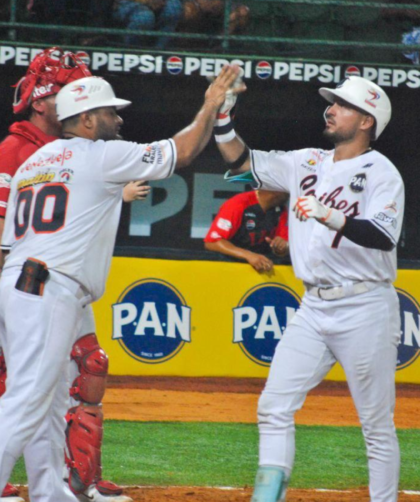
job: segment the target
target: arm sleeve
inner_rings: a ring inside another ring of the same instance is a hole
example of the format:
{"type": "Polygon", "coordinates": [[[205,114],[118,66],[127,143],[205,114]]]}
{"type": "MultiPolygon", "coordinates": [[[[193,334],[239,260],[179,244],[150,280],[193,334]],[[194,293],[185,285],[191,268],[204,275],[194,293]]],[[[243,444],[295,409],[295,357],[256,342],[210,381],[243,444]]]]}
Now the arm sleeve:
{"type": "Polygon", "coordinates": [[[203,242],[216,242],[222,239],[231,240],[239,229],[243,212],[235,203],[231,198],[223,204],[220,209],[219,212],[213,221],[211,226],[203,242]]]}
{"type": "Polygon", "coordinates": [[[368,189],[368,196],[367,207],[365,219],[369,220],[375,228],[387,236],[394,246],[396,246],[400,236],[402,226],[404,211],[404,185],[402,179],[397,170],[394,167],[391,171],[386,169],[377,174],[377,179],[372,182],[373,189],[368,189]]]}
{"type": "Polygon", "coordinates": [[[288,241],[288,213],[287,209],[283,208],[280,217],[277,227],[275,235],[280,237],[288,241]]]}
{"type": "Polygon", "coordinates": [[[122,141],[110,141],[106,142],[98,141],[97,147],[101,149],[104,180],[111,183],[125,183],[136,180],[159,180],[169,177],[173,174],[176,163],[176,147],[174,141],[171,139],[147,144],[140,144],[132,142],[122,141]]]}
{"type": "Polygon", "coordinates": [[[347,218],[346,223],[342,231],[343,235],[354,243],[367,248],[378,249],[384,251],[391,251],[395,246],[393,240],[381,230],[375,226],[373,222],[365,219],[347,218]]]}
{"type": "Polygon", "coordinates": [[[253,176],[256,181],[259,188],[270,190],[280,191],[289,193],[294,171],[295,163],[295,152],[274,151],[266,152],[255,150],[251,150],[251,168],[253,176]]]}

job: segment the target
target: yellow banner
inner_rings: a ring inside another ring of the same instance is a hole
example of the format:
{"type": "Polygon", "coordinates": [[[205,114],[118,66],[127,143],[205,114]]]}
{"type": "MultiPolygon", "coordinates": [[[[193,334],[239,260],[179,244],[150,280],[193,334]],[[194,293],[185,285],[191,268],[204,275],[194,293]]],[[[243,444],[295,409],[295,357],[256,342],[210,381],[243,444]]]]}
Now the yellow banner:
{"type": "MultiPolygon", "coordinates": [[[[284,329],[298,307],[304,291],[302,283],[295,278],[291,266],[276,266],[273,275],[259,274],[246,264],[220,262],[159,260],[131,258],[114,258],[105,294],[94,306],[98,337],[103,348],[110,356],[110,373],[118,375],[166,375],[187,376],[266,377],[275,346],[281,339],[284,329]]],[[[400,270],[395,284],[401,301],[402,339],[399,350],[397,381],[420,383],[420,270],[400,270]]],[[[342,368],[336,365],[326,377],[333,380],[346,380],[342,368]]]]}

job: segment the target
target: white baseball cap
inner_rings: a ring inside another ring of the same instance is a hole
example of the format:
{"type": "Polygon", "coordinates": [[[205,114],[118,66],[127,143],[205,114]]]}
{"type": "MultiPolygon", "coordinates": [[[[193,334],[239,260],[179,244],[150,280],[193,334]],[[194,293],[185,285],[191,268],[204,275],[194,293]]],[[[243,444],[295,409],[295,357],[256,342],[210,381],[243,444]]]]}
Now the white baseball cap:
{"type": "Polygon", "coordinates": [[[61,121],[68,118],[93,109],[104,107],[114,107],[118,109],[124,108],[131,104],[131,101],[116,98],[115,94],[111,85],[105,80],[99,77],[86,77],[73,82],[63,87],[58,93],[56,97],[56,108],[58,120],[61,121]]]}
{"type": "Polygon", "coordinates": [[[336,89],[323,88],[319,89],[320,95],[326,99],[329,103],[334,103],[336,97],[340,98],[346,102],[360,109],[373,116],[376,122],[375,135],[373,139],[377,139],[383,131],[391,118],[392,109],[390,100],[382,88],[369,80],[362,77],[354,76],[350,76],[337,86],[336,89]]]}

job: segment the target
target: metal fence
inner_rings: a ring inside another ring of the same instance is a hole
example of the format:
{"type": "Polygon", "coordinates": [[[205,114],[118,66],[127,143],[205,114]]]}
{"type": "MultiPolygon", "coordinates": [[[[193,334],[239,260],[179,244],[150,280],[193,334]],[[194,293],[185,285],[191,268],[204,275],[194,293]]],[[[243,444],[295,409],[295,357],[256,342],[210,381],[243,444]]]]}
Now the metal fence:
{"type": "MultiPolygon", "coordinates": [[[[411,37],[409,50],[406,43],[402,43],[402,35],[420,24],[420,1],[407,3],[344,0],[240,0],[250,8],[249,22],[245,32],[238,34],[229,34],[229,17],[239,0],[224,0],[224,16],[220,17],[216,31],[197,32],[188,30],[171,32],[150,30],[129,30],[121,26],[116,27],[112,20],[105,26],[89,26],[80,21],[71,25],[67,22],[43,23],[36,18],[27,19],[26,0],[10,0],[8,18],[0,22],[0,30],[4,33],[0,42],[36,44],[55,37],[59,43],[78,45],[78,37],[95,35],[108,37],[107,44],[92,45],[97,47],[114,45],[140,51],[163,37],[171,37],[168,48],[188,52],[195,51],[237,54],[281,56],[340,62],[382,62],[411,65],[415,58],[411,57],[411,62],[401,57],[401,53],[420,51],[420,35],[418,43],[415,36],[411,37]],[[131,35],[140,37],[135,45],[128,46],[124,39],[131,35]]],[[[85,3],[88,12],[89,2],[85,3]]]]}

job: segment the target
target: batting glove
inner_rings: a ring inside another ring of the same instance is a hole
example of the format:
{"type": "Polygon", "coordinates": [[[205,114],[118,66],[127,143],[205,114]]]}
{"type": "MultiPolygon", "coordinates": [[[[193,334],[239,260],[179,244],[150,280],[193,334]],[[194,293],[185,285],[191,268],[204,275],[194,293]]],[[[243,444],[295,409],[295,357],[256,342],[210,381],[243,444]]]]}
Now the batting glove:
{"type": "Polygon", "coordinates": [[[226,93],[226,98],[219,111],[219,118],[223,118],[220,116],[228,116],[236,104],[237,98],[237,94],[232,91],[242,86],[243,82],[244,71],[241,67],[238,76],[231,86],[231,87],[226,93]]]}
{"type": "Polygon", "coordinates": [[[340,211],[330,207],[328,207],[322,203],[314,196],[304,196],[298,198],[293,208],[296,216],[300,221],[306,221],[310,218],[314,218],[319,222],[323,224],[333,231],[341,231],[346,222],[346,216],[340,211]]]}

